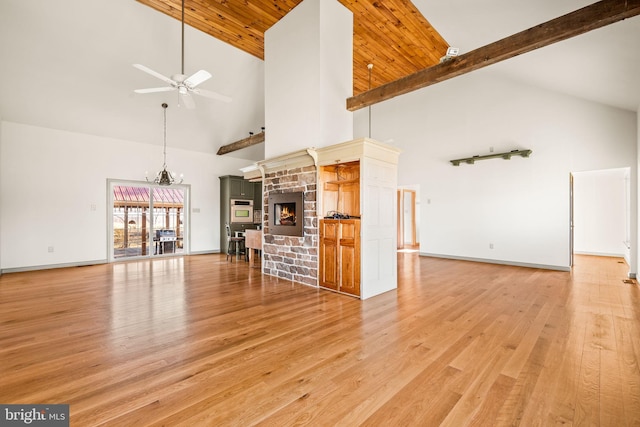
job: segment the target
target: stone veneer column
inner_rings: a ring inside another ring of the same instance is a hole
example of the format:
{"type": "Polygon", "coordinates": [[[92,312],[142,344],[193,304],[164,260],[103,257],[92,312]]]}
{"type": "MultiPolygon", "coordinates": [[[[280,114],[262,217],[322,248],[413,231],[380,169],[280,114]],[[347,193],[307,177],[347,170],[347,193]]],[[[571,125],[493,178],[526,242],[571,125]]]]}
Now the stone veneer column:
{"type": "Polygon", "coordinates": [[[310,285],[317,286],[318,270],[318,223],[316,213],[316,178],[317,174],[315,166],[307,166],[291,169],[287,169],[266,173],[263,182],[263,228],[264,232],[263,253],[263,273],[310,285]],[[303,227],[304,237],[274,235],[269,233],[269,195],[304,191],[304,198],[303,227]]]}

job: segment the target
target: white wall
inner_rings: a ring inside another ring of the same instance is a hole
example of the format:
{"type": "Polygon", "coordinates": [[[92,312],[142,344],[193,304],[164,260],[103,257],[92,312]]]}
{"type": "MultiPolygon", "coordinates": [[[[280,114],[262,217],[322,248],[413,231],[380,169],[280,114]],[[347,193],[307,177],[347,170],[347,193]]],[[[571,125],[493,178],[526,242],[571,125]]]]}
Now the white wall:
{"type": "MultiPolygon", "coordinates": [[[[107,234],[110,211],[107,205],[107,179],[144,180],[146,170],[153,176],[162,165],[162,146],[87,135],[2,121],[0,133],[0,269],[6,270],[56,265],[102,262],[107,259],[107,234]],[[46,251],[49,246],[55,247],[53,254],[46,251]],[[97,205],[95,212],[90,209],[92,204],[97,205]]],[[[219,176],[234,173],[250,162],[203,153],[173,149],[168,141],[167,162],[169,169],[184,173],[185,183],[191,185],[191,207],[199,209],[199,213],[191,213],[191,253],[219,251],[219,176]]]]}
{"type": "Polygon", "coordinates": [[[350,140],[353,136],[353,114],[345,109],[346,99],[352,94],[352,44],[353,20],[352,13],[338,2],[330,2],[323,0],[305,0],[265,32],[265,118],[266,128],[265,157],[270,158],[310,147],[322,147],[350,140]]]}
{"type": "MultiPolygon", "coordinates": [[[[640,187],[640,175],[638,172],[640,169],[640,156],[637,156],[635,162],[636,170],[632,169],[631,178],[631,183],[636,182],[638,191],[635,194],[632,189],[631,197],[632,199],[631,216],[637,220],[635,221],[632,220],[631,225],[632,249],[631,255],[632,261],[636,261],[636,266],[640,265],[640,250],[633,251],[634,247],[637,248],[637,245],[640,244],[640,227],[638,227],[640,220],[640,209],[638,209],[638,203],[640,187]],[[633,245],[634,241],[634,237],[636,246],[633,245]]],[[[636,110],[636,137],[637,141],[636,146],[637,153],[640,153],[640,104],[636,110]]],[[[638,270],[637,268],[631,271],[630,277],[636,277],[638,270]]]]}
{"type": "MultiPolygon", "coordinates": [[[[2,198],[1,196],[2,192],[0,192],[0,275],[2,275],[2,242],[3,240],[1,223],[2,225],[2,215],[3,217],[1,206],[2,208],[2,198]]],[[[1,171],[2,159],[3,158],[2,151],[1,147],[2,147],[3,132],[2,131],[4,122],[0,119],[0,173],[1,171]]],[[[1,172],[0,174],[0,189],[1,191],[3,179],[1,172]]]]}
{"type": "Polygon", "coordinates": [[[630,241],[630,215],[629,168],[583,172],[574,173],[574,253],[623,257],[629,262],[630,256],[628,248],[630,241]]]}
{"type": "MultiPolygon", "coordinates": [[[[630,167],[632,176],[636,176],[637,130],[635,113],[608,107],[499,78],[481,70],[372,106],[372,137],[383,142],[392,142],[404,151],[400,156],[399,185],[419,185],[421,190],[421,253],[563,269],[569,268],[569,172],[630,167]],[[490,146],[497,152],[531,148],[534,154],[528,159],[517,157],[509,161],[498,159],[481,161],[473,165],[452,166],[448,160],[490,153],[490,146]]],[[[367,135],[367,110],[362,108],[355,116],[355,135],[367,135]]],[[[633,179],[631,194],[637,194],[637,180],[633,179]]]]}
{"type": "Polygon", "coordinates": [[[168,116],[170,131],[179,138],[171,139],[174,146],[189,150],[215,153],[219,147],[246,137],[250,131],[258,133],[264,124],[264,68],[262,60],[185,24],[184,49],[184,69],[187,76],[203,68],[213,76],[199,87],[233,97],[231,104],[194,95],[195,109],[177,108],[178,92],[135,94],[134,89],[166,86],[164,82],[133,67],[134,63],[142,64],[167,77],[181,71],[181,22],[140,2],[128,0],[112,0],[107,3],[95,0],[65,0],[58,2],[35,0],[2,0],[0,4],[0,51],[3,57],[0,72],[0,113],[2,120],[119,139],[157,144],[162,115],[160,105],[164,102],[169,103],[168,116]]]}

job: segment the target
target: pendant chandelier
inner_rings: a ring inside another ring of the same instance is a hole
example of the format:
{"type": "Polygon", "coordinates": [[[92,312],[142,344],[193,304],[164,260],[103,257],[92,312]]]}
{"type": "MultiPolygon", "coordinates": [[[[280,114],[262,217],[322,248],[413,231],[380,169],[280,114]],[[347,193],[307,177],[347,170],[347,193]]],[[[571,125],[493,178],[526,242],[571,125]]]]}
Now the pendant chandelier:
{"type": "MultiPolygon", "coordinates": [[[[163,161],[163,169],[160,171],[158,173],[153,181],[156,184],[163,186],[168,186],[176,183],[173,174],[167,170],[166,159],[166,145],[167,147],[166,138],[166,110],[168,106],[165,102],[160,106],[162,106],[164,115],[164,130],[163,153],[164,156],[163,161]]],[[[177,184],[182,183],[183,179],[181,178],[177,184]]],[[[149,181],[148,177],[145,178],[149,181]]]]}

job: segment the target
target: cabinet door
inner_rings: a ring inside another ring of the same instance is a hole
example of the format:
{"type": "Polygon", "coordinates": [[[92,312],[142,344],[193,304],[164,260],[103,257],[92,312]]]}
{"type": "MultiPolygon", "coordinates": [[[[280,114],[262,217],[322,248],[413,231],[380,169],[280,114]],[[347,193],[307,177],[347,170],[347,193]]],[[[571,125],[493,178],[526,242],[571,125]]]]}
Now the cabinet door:
{"type": "Polygon", "coordinates": [[[246,199],[250,199],[253,200],[255,192],[254,189],[254,183],[251,182],[246,180],[242,180],[242,197],[246,199]]]}
{"type": "Polygon", "coordinates": [[[260,210],[262,209],[263,199],[262,186],[262,182],[253,182],[253,190],[254,194],[253,198],[254,202],[254,210],[260,210]]]}
{"type": "Polygon", "coordinates": [[[319,285],[328,289],[338,290],[339,271],[338,260],[338,245],[339,221],[335,220],[320,220],[320,242],[319,265],[319,285]]]}
{"type": "Polygon", "coordinates": [[[360,220],[340,220],[340,231],[338,243],[340,272],[339,289],[342,292],[348,293],[356,296],[360,296],[360,220]]]}
{"type": "Polygon", "coordinates": [[[238,198],[242,197],[243,189],[243,180],[239,179],[230,179],[229,182],[230,190],[230,194],[231,198],[238,198]]]}
{"type": "Polygon", "coordinates": [[[254,199],[254,185],[250,182],[243,179],[232,178],[229,182],[230,186],[230,190],[231,198],[250,199],[254,199]]]}

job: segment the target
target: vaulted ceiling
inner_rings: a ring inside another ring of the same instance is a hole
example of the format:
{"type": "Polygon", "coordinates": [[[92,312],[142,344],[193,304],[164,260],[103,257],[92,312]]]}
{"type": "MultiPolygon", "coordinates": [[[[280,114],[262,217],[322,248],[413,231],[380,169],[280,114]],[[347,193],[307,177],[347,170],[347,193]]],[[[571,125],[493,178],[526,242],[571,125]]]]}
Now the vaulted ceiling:
{"type": "MultiPolygon", "coordinates": [[[[400,78],[438,63],[448,48],[448,44],[410,0],[337,0],[354,14],[353,61],[354,95],[400,78]],[[370,83],[368,64],[373,64],[370,83]]],[[[185,23],[261,59],[264,59],[264,32],[299,4],[302,0],[185,0],[185,23]]],[[[182,0],[137,0],[181,21],[182,0]]]]}
{"type": "MultiPolygon", "coordinates": [[[[165,7],[164,13],[135,0],[61,0],[54,2],[38,0],[1,0],[0,8],[0,119],[4,121],[157,145],[162,145],[162,103],[169,103],[168,146],[213,154],[222,146],[259,132],[264,123],[264,61],[237,44],[223,41],[189,25],[185,29],[185,71],[189,74],[203,68],[213,75],[202,87],[234,98],[230,104],[199,98],[195,110],[176,108],[177,96],[175,92],[136,94],[134,89],[158,86],[159,80],[131,66],[139,62],[168,77],[180,70],[180,0],[153,0],[158,8],[165,7]]],[[[411,38],[424,27],[409,20],[426,18],[451,45],[460,48],[461,56],[452,65],[463,62],[464,56],[502,39],[592,4],[596,0],[543,0],[514,2],[510,0],[377,0],[353,0],[353,7],[362,6],[360,13],[354,13],[354,22],[375,12],[379,17],[369,43],[355,41],[356,82],[367,88],[367,63],[374,63],[372,88],[390,80],[378,74],[397,66],[398,77],[426,67],[419,62],[429,47],[417,47],[411,38]],[[383,37],[398,29],[396,45],[383,37]],[[364,4],[377,10],[365,13],[364,4]],[[421,14],[409,12],[416,7],[421,14]]],[[[636,16],[564,41],[501,62],[475,72],[633,112],[640,107],[640,16],[636,16]]],[[[186,0],[188,6],[225,7],[240,15],[252,12],[266,29],[298,4],[301,0],[240,0],[186,0]]],[[[248,32],[255,27],[237,22],[236,30],[227,33],[237,39],[248,40],[263,36],[265,30],[248,32]]],[[[228,155],[254,161],[262,159],[258,154],[234,152],[228,155]]],[[[611,0],[622,4],[637,5],[640,0],[611,0]]],[[[354,32],[362,31],[365,24],[359,21],[354,32]]],[[[187,23],[193,14],[187,7],[187,23]]],[[[416,37],[422,42],[428,37],[416,37]]]]}

